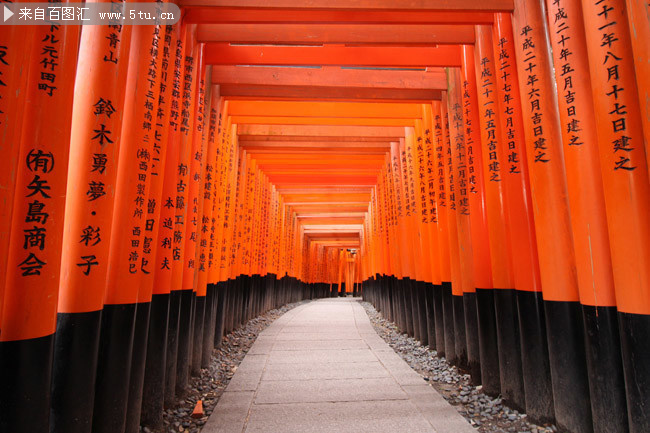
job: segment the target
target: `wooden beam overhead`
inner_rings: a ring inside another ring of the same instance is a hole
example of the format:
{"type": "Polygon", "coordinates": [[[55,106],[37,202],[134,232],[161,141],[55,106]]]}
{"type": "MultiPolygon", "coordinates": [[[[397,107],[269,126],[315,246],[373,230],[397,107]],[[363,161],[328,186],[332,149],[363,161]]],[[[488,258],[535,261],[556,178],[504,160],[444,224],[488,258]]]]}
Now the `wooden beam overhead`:
{"type": "Polygon", "coordinates": [[[240,125],[247,124],[253,125],[256,124],[279,125],[332,125],[355,126],[392,126],[415,127],[415,119],[388,119],[366,118],[343,118],[321,117],[274,117],[252,116],[231,116],[232,123],[240,125]]]}
{"type": "Polygon", "coordinates": [[[411,118],[421,118],[423,109],[421,104],[401,103],[377,103],[343,102],[297,101],[236,101],[229,101],[228,112],[229,116],[259,116],[282,117],[286,116],[295,117],[368,118],[388,119],[411,118]]]}
{"type": "Polygon", "coordinates": [[[190,23],[229,24],[269,24],[273,23],[282,24],[318,24],[335,23],[358,24],[397,24],[401,25],[418,24],[434,25],[439,24],[465,24],[469,25],[486,24],[493,24],[493,12],[487,12],[460,10],[367,10],[313,10],[292,8],[288,9],[257,9],[233,7],[217,7],[210,5],[211,1],[200,0],[204,5],[200,6],[198,1],[186,0],[183,3],[185,13],[184,21],[190,23]]]}
{"type": "Polygon", "coordinates": [[[431,10],[442,11],[446,10],[467,11],[479,11],[490,12],[509,11],[513,10],[513,0],[484,0],[480,1],[472,0],[182,0],[179,6],[208,6],[230,8],[275,9],[322,10],[431,10]]]}
{"type": "Polygon", "coordinates": [[[350,46],[293,46],[231,45],[224,43],[207,42],[204,49],[204,60],[206,64],[215,65],[274,65],[285,66],[289,65],[306,66],[345,66],[396,67],[461,67],[461,54],[459,46],[442,45],[435,47],[416,47],[374,46],[370,47],[350,46]]]}
{"type": "Polygon", "coordinates": [[[425,70],[409,70],[345,69],[338,67],[304,68],[272,67],[259,66],[254,67],[223,65],[215,65],[212,69],[211,77],[214,84],[225,85],[294,86],[304,86],[330,88],[341,87],[343,82],[345,86],[357,88],[428,90],[434,89],[441,90],[446,90],[447,84],[444,68],[432,68],[425,70]]]}
{"type": "Polygon", "coordinates": [[[290,126],[266,125],[238,125],[237,132],[240,137],[244,136],[244,141],[253,139],[253,137],[258,136],[263,140],[274,141],[282,140],[299,141],[307,141],[314,140],[325,141],[329,140],[336,141],[397,141],[405,135],[404,127],[349,126],[306,126],[302,125],[290,126]]]}
{"type": "Polygon", "coordinates": [[[408,89],[389,89],[365,87],[326,87],[304,86],[278,86],[256,85],[232,85],[222,85],[220,95],[226,97],[278,98],[283,100],[306,99],[333,100],[347,101],[360,100],[397,100],[417,102],[428,102],[434,100],[441,100],[443,91],[435,89],[428,90],[408,89]]]}
{"type": "Polygon", "coordinates": [[[205,42],[247,43],[262,44],[349,44],[398,45],[402,46],[417,45],[434,46],[438,44],[471,44],[475,42],[474,26],[446,24],[437,25],[367,24],[277,24],[200,24],[197,31],[197,41],[205,42]]]}

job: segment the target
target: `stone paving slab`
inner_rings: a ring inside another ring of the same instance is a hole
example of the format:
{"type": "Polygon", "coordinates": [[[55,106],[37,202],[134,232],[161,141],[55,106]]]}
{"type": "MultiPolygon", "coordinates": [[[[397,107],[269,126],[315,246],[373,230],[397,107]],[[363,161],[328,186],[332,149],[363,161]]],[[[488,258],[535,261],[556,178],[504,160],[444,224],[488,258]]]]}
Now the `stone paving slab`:
{"type": "Polygon", "coordinates": [[[401,432],[476,433],[469,423],[391,349],[375,332],[364,309],[354,298],[333,298],[310,302],[290,311],[278,319],[262,333],[240,365],[204,428],[202,433],[301,432],[401,432]]]}

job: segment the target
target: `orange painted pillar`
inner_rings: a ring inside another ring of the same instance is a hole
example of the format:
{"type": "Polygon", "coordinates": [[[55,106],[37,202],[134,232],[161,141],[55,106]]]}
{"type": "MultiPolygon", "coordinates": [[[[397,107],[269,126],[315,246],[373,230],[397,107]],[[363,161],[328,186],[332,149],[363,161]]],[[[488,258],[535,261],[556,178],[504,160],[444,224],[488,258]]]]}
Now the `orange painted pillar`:
{"type": "MultiPolygon", "coordinates": [[[[133,405],[131,410],[137,414],[141,406],[141,416],[129,416],[130,421],[140,417],[140,424],[156,428],[163,424],[162,415],[164,404],[167,365],[170,307],[171,269],[169,265],[171,247],[172,217],[173,205],[170,201],[171,192],[176,185],[176,166],[178,159],[178,149],[179,133],[175,120],[177,113],[176,109],[179,99],[179,93],[174,90],[180,87],[180,75],[182,62],[177,62],[177,52],[181,30],[181,25],[161,27],[161,36],[158,47],[160,82],[160,91],[156,110],[151,169],[151,187],[147,202],[147,216],[143,249],[143,258],[149,262],[150,272],[143,275],[141,285],[144,296],[139,297],[139,308],[150,302],[146,358],[141,364],[144,369],[142,393],[138,395],[139,388],[131,385],[136,397],[129,403],[133,405]],[[141,400],[141,405],[137,406],[137,400],[141,400]]],[[[132,424],[131,429],[138,427],[132,424]]]]}
{"type": "Polygon", "coordinates": [[[625,391],[619,339],[613,276],[601,171],[597,143],[597,128],[594,115],[584,23],[581,4],[577,1],[560,0],[555,2],[547,2],[549,32],[552,48],[564,152],[573,237],[576,256],[576,270],[585,331],[590,395],[594,432],[626,431],[627,425],[625,391]]]}
{"type": "MultiPolygon", "coordinates": [[[[464,75],[471,69],[476,77],[473,81],[477,90],[476,99],[482,144],[481,155],[482,175],[484,180],[487,227],[489,234],[489,254],[491,261],[492,290],[477,290],[478,300],[478,311],[481,325],[479,329],[480,335],[487,343],[481,346],[481,350],[486,350],[481,363],[484,391],[490,395],[504,394],[510,398],[523,388],[521,368],[521,355],[517,339],[518,322],[516,312],[512,308],[512,302],[507,304],[511,307],[505,311],[497,307],[500,299],[508,297],[512,300],[514,284],[511,267],[510,241],[507,220],[505,174],[508,165],[502,150],[500,112],[497,96],[495,64],[492,46],[492,33],[491,26],[481,25],[476,27],[476,40],[475,59],[470,59],[467,50],[464,54],[464,75]],[[501,290],[505,290],[506,296],[501,295],[501,290]]],[[[468,80],[471,95],[471,79],[468,75],[468,80]]]]}
{"type": "MultiPolygon", "coordinates": [[[[167,87],[171,88],[171,93],[165,97],[165,104],[169,112],[166,130],[163,134],[166,142],[166,153],[164,163],[164,174],[162,178],[162,188],[158,205],[159,211],[155,246],[153,266],[153,290],[152,299],[154,303],[165,305],[165,298],[168,298],[168,318],[165,326],[166,330],[164,381],[162,385],[164,389],[164,397],[163,406],[170,406],[175,400],[176,366],[180,300],[180,291],[172,288],[172,268],[175,237],[175,219],[179,156],[180,150],[180,117],[182,76],[184,57],[184,28],[176,25],[173,29],[169,55],[174,67],[163,65],[163,69],[169,75],[167,87]]],[[[153,400],[143,405],[143,422],[154,428],[162,422],[159,412],[159,400],[153,400]]],[[[167,37],[169,33],[165,33],[165,47],[167,44],[167,37]]],[[[154,382],[151,386],[161,386],[154,382]]],[[[155,359],[163,359],[161,355],[155,359]]],[[[147,275],[147,280],[151,277],[147,275]]]]}
{"type": "MultiPolygon", "coordinates": [[[[436,180],[437,168],[435,162],[435,149],[433,125],[433,116],[431,104],[423,104],[423,124],[425,141],[424,150],[424,163],[423,165],[427,190],[426,204],[429,236],[430,262],[432,282],[436,287],[441,285],[441,263],[439,244],[438,212],[437,203],[437,184],[436,180]]],[[[430,344],[435,344],[435,342],[430,341],[430,344]]]]}
{"type": "Polygon", "coordinates": [[[208,115],[207,148],[203,151],[207,152],[207,156],[202,187],[199,200],[203,200],[203,210],[200,223],[199,238],[199,250],[197,254],[198,269],[197,286],[197,293],[206,293],[206,300],[203,327],[202,354],[201,363],[205,368],[209,364],[214,344],[214,337],[216,322],[216,286],[208,279],[210,275],[210,267],[214,264],[213,255],[210,250],[210,242],[214,239],[215,225],[216,221],[214,213],[217,198],[216,189],[216,172],[220,163],[225,164],[224,159],[218,156],[226,153],[218,139],[217,128],[218,116],[222,111],[223,100],[220,96],[219,86],[211,85],[209,107],[205,110],[208,115]]]}
{"type": "Polygon", "coordinates": [[[471,232],[473,260],[474,280],[476,288],[492,288],[489,234],[487,226],[487,217],[485,191],[482,160],[483,150],[478,105],[474,54],[474,47],[465,44],[462,48],[463,54],[463,64],[461,70],[461,78],[462,104],[463,113],[467,169],[468,197],[470,212],[471,232]]]}
{"type": "Polygon", "coordinates": [[[647,159],[648,154],[643,131],[644,120],[640,109],[636,80],[648,80],[647,76],[635,76],[632,46],[624,1],[607,0],[598,5],[586,1],[582,2],[596,123],[614,280],[628,409],[629,432],[641,432],[650,430],[650,417],[647,408],[650,403],[650,360],[645,342],[650,328],[650,199],[650,184],[647,159]]]}
{"type": "Polygon", "coordinates": [[[458,196],[455,179],[457,174],[454,173],[451,136],[452,132],[453,113],[448,112],[451,104],[453,108],[453,101],[450,101],[448,92],[444,92],[441,104],[442,134],[443,144],[442,161],[445,177],[445,189],[447,205],[447,236],[442,242],[447,242],[450,264],[451,290],[443,290],[443,309],[445,324],[446,357],[452,364],[465,365],[466,349],[461,343],[464,338],[464,328],[460,328],[460,322],[463,290],[461,276],[458,237],[458,196]],[[463,335],[462,339],[456,337],[456,333],[463,335]],[[461,344],[460,348],[455,346],[461,344]]]}
{"type": "MultiPolygon", "coordinates": [[[[147,88],[152,95],[147,106],[142,127],[148,132],[144,137],[145,142],[151,142],[148,188],[146,199],[146,210],[143,217],[142,251],[140,268],[142,273],[138,294],[129,390],[127,413],[126,433],[134,433],[139,431],[143,398],[143,389],[149,337],[151,307],[155,270],[157,230],[160,212],[160,203],[163,185],[164,165],[167,143],[163,136],[169,116],[165,96],[168,74],[162,69],[164,64],[168,69],[169,63],[169,50],[165,51],[165,44],[169,45],[170,39],[166,44],[165,39],[166,26],[158,26],[153,29],[155,39],[150,52],[152,57],[148,67],[147,88]]],[[[162,333],[158,323],[153,326],[155,333],[162,333]]],[[[165,313],[155,311],[159,318],[165,313]]],[[[153,381],[162,380],[162,375],[153,381]]]]}
{"type": "MultiPolygon", "coordinates": [[[[415,338],[424,343],[426,332],[426,316],[422,314],[421,308],[423,301],[420,296],[422,283],[424,283],[424,267],[419,260],[423,255],[420,239],[421,233],[419,225],[421,212],[419,196],[415,181],[417,172],[414,127],[406,127],[405,132],[403,160],[405,164],[405,176],[404,181],[407,186],[408,202],[406,223],[407,237],[410,241],[410,247],[407,252],[411,258],[412,276],[409,282],[409,289],[411,298],[414,333],[415,338]]],[[[401,255],[406,251],[402,250],[401,255]]]]}
{"type": "MultiPolygon", "coordinates": [[[[519,317],[508,324],[508,328],[519,327],[520,341],[510,340],[511,350],[521,353],[521,366],[523,385],[516,375],[502,377],[502,389],[505,380],[512,379],[511,399],[519,407],[525,406],[527,415],[539,422],[547,422],[554,419],[554,413],[542,293],[529,174],[521,105],[523,101],[518,82],[515,48],[510,14],[495,14],[493,41],[494,66],[501,133],[500,141],[506,197],[507,220],[509,231],[509,244],[514,282],[516,291],[495,291],[497,317],[519,317]]],[[[517,358],[515,362],[510,371],[515,371],[517,358]]]]}
{"type": "Polygon", "coordinates": [[[439,220],[438,216],[437,193],[438,184],[436,176],[437,172],[435,153],[433,114],[431,104],[423,104],[424,151],[423,160],[424,177],[427,191],[426,196],[426,207],[427,213],[425,217],[427,221],[426,227],[430,253],[430,259],[431,281],[434,287],[429,287],[426,294],[427,312],[429,316],[428,327],[429,337],[429,347],[438,350],[436,306],[437,295],[441,293],[442,288],[440,247],[439,246],[440,239],[438,226],[439,220]]]}
{"type": "Polygon", "coordinates": [[[584,342],[584,328],[580,306],[575,256],[562,147],[562,136],[547,28],[541,2],[525,2],[516,0],[513,18],[514,35],[519,83],[522,94],[522,108],[528,160],[544,302],[556,422],[560,428],[578,432],[592,432],[592,422],[584,342]]]}
{"type": "Polygon", "coordinates": [[[181,290],[181,303],[178,335],[176,393],[180,397],[187,393],[192,355],[192,314],[195,296],[192,285],[188,286],[185,275],[189,263],[193,263],[193,256],[187,252],[188,243],[192,233],[191,221],[193,204],[190,195],[190,188],[194,183],[191,178],[192,174],[192,162],[196,129],[196,117],[199,95],[199,80],[201,79],[202,67],[199,60],[202,52],[202,44],[195,43],[195,26],[187,28],[188,33],[185,43],[185,58],[183,78],[183,86],[181,90],[182,100],[182,107],[180,113],[180,125],[181,137],[178,170],[179,175],[176,192],[176,210],[174,222],[174,227],[172,273],[172,290],[181,290]]]}
{"type": "MultiPolygon", "coordinates": [[[[1,221],[10,227],[8,248],[3,246],[3,259],[6,263],[6,273],[2,271],[4,289],[3,312],[0,316],[0,389],[6,390],[0,396],[0,430],[15,432],[49,432],[50,391],[59,282],[73,95],[73,81],[65,78],[74,76],[78,51],[79,28],[70,26],[35,26],[21,29],[20,33],[26,41],[21,47],[30,50],[23,56],[9,52],[6,61],[23,61],[24,67],[12,66],[27,75],[23,81],[12,72],[1,78],[11,92],[20,92],[24,98],[2,100],[8,110],[3,125],[3,144],[10,137],[14,144],[5,157],[14,162],[13,175],[3,174],[2,182],[15,183],[13,202],[7,205],[12,218],[1,221]],[[12,126],[21,126],[21,130],[9,131],[12,126]]],[[[21,45],[3,45],[3,49],[16,49],[21,45]]],[[[11,196],[3,194],[3,199],[8,200],[11,196]]]]}
{"type": "Polygon", "coordinates": [[[466,148],[467,153],[466,160],[469,172],[469,197],[474,276],[476,291],[475,299],[477,323],[477,334],[480,364],[476,366],[480,372],[481,382],[485,391],[492,394],[498,394],[500,388],[498,355],[493,293],[492,273],[486,192],[483,164],[484,147],[481,134],[482,130],[480,119],[475,68],[475,53],[474,46],[464,45],[462,49],[463,59],[461,70],[462,80],[462,93],[466,148]]]}
{"type": "Polygon", "coordinates": [[[55,431],[91,431],[100,327],[107,273],[117,167],[121,136],[125,90],[123,83],[127,76],[131,27],[89,26],[82,31],[77,64],[70,141],[70,163],[66,195],[57,322],[53,370],[51,428],[55,431]],[[94,187],[97,194],[92,193],[94,187]]]}
{"type": "MultiPolygon", "coordinates": [[[[409,200],[410,196],[406,190],[407,186],[404,180],[406,157],[402,153],[403,143],[396,142],[391,144],[391,158],[392,188],[394,192],[391,194],[387,190],[383,192],[384,208],[388,209],[390,205],[390,199],[394,197],[396,216],[394,225],[395,239],[395,245],[399,245],[399,252],[409,251],[411,247],[406,236],[406,219],[410,213],[410,207],[409,200]]],[[[403,315],[403,323],[404,329],[409,336],[414,336],[413,315],[413,307],[410,295],[410,279],[412,274],[411,257],[407,254],[396,254],[396,265],[399,266],[398,279],[396,283],[401,298],[403,315]]],[[[388,210],[385,217],[388,217],[388,210]]]]}
{"type": "Polygon", "coordinates": [[[433,144],[431,130],[431,117],[430,106],[423,104],[421,107],[422,119],[417,119],[415,127],[417,138],[416,142],[418,175],[417,176],[417,188],[419,192],[418,201],[418,207],[420,214],[420,227],[421,247],[424,264],[419,265],[426,268],[426,277],[425,282],[421,287],[421,313],[423,317],[422,321],[426,328],[426,340],[428,347],[435,347],[435,329],[433,299],[434,284],[440,284],[437,244],[432,244],[432,228],[437,222],[437,213],[435,207],[435,191],[433,151],[433,144]]]}
{"type": "MultiPolygon", "coordinates": [[[[128,70],[125,91],[125,98],[115,192],[107,275],[101,326],[93,418],[93,432],[122,431],[127,424],[127,412],[137,305],[142,275],[149,270],[142,261],[148,196],[151,183],[152,130],[154,125],[149,122],[149,116],[153,116],[159,90],[159,82],[148,73],[150,66],[157,74],[158,70],[149,64],[156,63],[155,49],[160,38],[159,30],[154,26],[140,26],[132,30],[128,70]]],[[[107,192],[96,184],[88,184],[88,198],[97,199],[107,192]]],[[[100,127],[96,134],[98,140],[105,140],[108,133],[105,127],[100,127]]],[[[136,353],[140,351],[141,347],[136,347],[136,353]]]]}
{"type": "Polygon", "coordinates": [[[206,67],[203,63],[202,50],[202,43],[200,45],[196,61],[196,68],[198,69],[196,101],[193,117],[193,127],[192,144],[189,168],[187,212],[185,221],[186,227],[184,261],[182,287],[184,291],[192,291],[191,332],[190,370],[192,375],[199,375],[202,352],[202,333],[205,304],[205,292],[198,292],[197,282],[198,272],[197,247],[199,242],[203,200],[200,200],[201,187],[204,176],[205,164],[207,153],[204,143],[205,132],[204,128],[206,67]]]}
{"type": "Polygon", "coordinates": [[[451,263],[447,230],[448,232],[449,219],[447,210],[448,202],[446,191],[447,178],[445,174],[445,145],[446,125],[442,117],[442,101],[433,101],[432,106],[432,114],[435,146],[433,155],[437,179],[436,189],[437,193],[438,243],[440,262],[441,283],[440,288],[434,292],[434,307],[436,326],[436,345],[438,353],[442,356],[447,356],[447,351],[453,352],[453,346],[447,347],[446,334],[453,331],[447,328],[444,312],[446,299],[451,299],[451,263]]]}
{"type": "MultiPolygon", "coordinates": [[[[28,75],[29,58],[35,38],[34,34],[25,37],[24,29],[17,26],[1,26],[0,31],[0,40],[4,41],[0,49],[0,108],[0,153],[4,156],[0,161],[0,257],[7,257],[9,247],[11,223],[16,177],[15,168],[18,164],[19,150],[19,141],[23,119],[24,101],[25,92],[18,91],[26,88],[28,75]]],[[[7,265],[7,260],[0,262],[0,333],[2,324],[3,302],[7,265]]]]}
{"type": "Polygon", "coordinates": [[[478,330],[475,299],[476,293],[471,226],[469,168],[467,162],[467,151],[465,139],[465,124],[463,112],[462,89],[459,68],[447,68],[450,147],[454,190],[456,202],[456,219],[459,277],[462,293],[460,297],[454,297],[454,312],[456,347],[457,356],[462,364],[470,370],[473,383],[480,383],[478,339],[478,330]]]}

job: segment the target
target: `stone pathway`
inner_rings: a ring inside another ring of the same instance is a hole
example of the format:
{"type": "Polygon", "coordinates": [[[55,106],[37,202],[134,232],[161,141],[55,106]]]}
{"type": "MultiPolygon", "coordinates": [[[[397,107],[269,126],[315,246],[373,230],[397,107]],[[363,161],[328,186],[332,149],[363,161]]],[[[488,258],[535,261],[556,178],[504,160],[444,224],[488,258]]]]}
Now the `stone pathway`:
{"type": "Polygon", "coordinates": [[[305,432],[365,432],[382,433],[405,432],[476,433],[463,417],[397,355],[375,332],[363,307],[354,298],[332,298],[314,301],[300,306],[286,313],[261,333],[242,362],[202,431],[203,433],[232,432],[240,433],[305,432]]]}

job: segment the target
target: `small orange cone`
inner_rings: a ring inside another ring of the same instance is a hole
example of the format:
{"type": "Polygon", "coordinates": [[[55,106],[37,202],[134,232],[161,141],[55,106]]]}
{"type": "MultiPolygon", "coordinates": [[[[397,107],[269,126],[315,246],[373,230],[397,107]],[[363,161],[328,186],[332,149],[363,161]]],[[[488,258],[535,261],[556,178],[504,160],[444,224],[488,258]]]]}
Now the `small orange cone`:
{"type": "Polygon", "coordinates": [[[198,400],[198,401],[195,407],[191,416],[193,418],[201,418],[205,416],[203,408],[203,405],[202,400],[198,400]]]}

